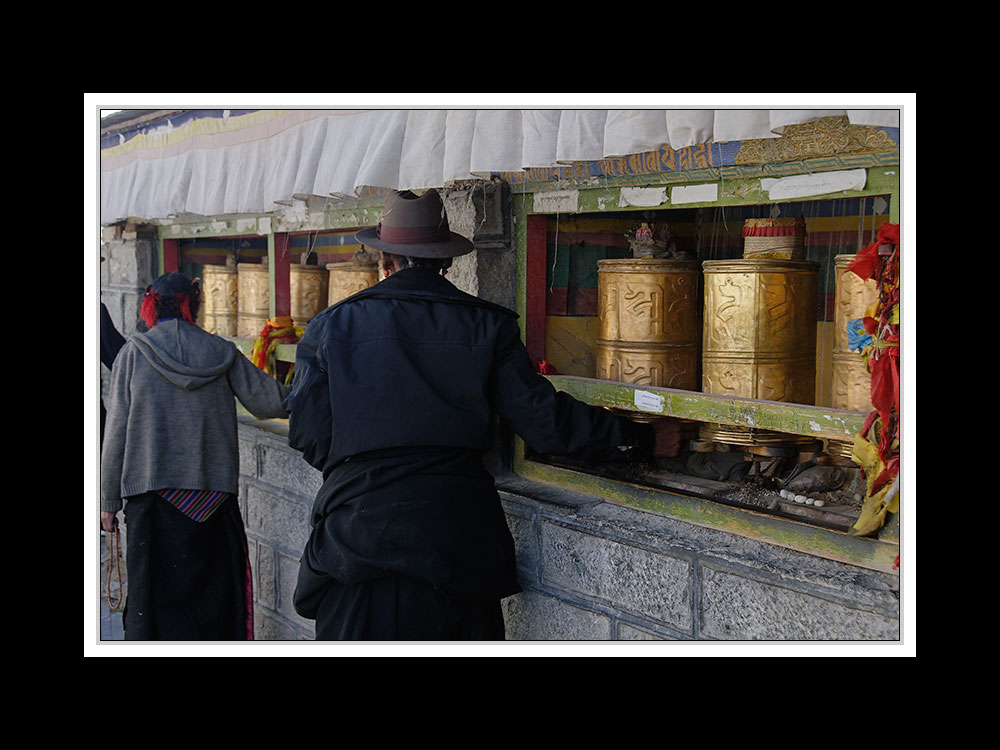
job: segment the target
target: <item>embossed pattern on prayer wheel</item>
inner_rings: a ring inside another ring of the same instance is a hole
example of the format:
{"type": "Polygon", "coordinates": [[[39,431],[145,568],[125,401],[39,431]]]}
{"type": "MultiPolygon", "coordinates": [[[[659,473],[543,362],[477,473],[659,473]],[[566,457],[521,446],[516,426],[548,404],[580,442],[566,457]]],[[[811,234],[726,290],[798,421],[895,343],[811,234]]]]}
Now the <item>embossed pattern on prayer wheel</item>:
{"type": "Polygon", "coordinates": [[[836,255],[835,260],[834,347],[832,357],[833,370],[831,404],[833,408],[870,412],[872,408],[870,397],[871,377],[861,353],[851,351],[847,331],[849,321],[864,318],[867,308],[877,300],[877,286],[874,279],[863,280],[852,272],[846,270],[855,255],[836,255]]]}
{"type": "Polygon", "coordinates": [[[329,272],[329,279],[328,304],[331,305],[373,285],[378,282],[378,266],[374,263],[367,263],[356,261],[350,261],[341,263],[332,263],[325,265],[329,272]]]}
{"type": "Polygon", "coordinates": [[[816,313],[818,274],[818,264],[814,262],[771,259],[704,261],[704,304],[702,358],[702,388],[704,392],[729,396],[795,403],[812,404],[815,400],[816,313]]]}
{"type": "Polygon", "coordinates": [[[237,318],[239,306],[237,269],[225,266],[205,264],[202,271],[204,320],[203,326],[206,331],[220,336],[237,337],[237,318]]]}
{"type": "Polygon", "coordinates": [[[264,264],[240,263],[238,267],[238,298],[237,337],[256,339],[266,324],[269,314],[270,296],[270,284],[268,266],[264,264]]]}
{"type": "Polygon", "coordinates": [[[318,266],[291,264],[290,269],[290,313],[295,325],[305,328],[308,321],[327,306],[328,288],[328,281],[329,277],[326,269],[318,266]]]}
{"type": "Polygon", "coordinates": [[[645,385],[698,391],[698,370],[700,361],[701,329],[700,322],[701,304],[699,296],[700,276],[698,262],[664,259],[634,258],[630,259],[609,259],[598,261],[598,301],[599,323],[595,352],[596,378],[645,385]]]}

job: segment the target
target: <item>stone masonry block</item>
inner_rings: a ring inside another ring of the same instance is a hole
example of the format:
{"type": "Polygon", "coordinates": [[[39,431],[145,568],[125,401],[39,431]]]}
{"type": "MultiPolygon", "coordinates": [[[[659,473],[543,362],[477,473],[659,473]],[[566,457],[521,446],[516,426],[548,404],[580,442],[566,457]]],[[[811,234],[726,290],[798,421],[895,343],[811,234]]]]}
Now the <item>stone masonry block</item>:
{"type": "Polygon", "coordinates": [[[641,641],[676,640],[638,628],[626,623],[618,623],[616,628],[617,632],[617,640],[641,641]]]}
{"type": "Polygon", "coordinates": [[[294,629],[265,610],[256,607],[254,617],[254,640],[269,641],[292,641],[297,640],[297,634],[294,629]]]}
{"type": "Polygon", "coordinates": [[[501,182],[480,182],[473,186],[445,191],[442,197],[448,214],[450,228],[455,231],[473,240],[479,249],[507,249],[510,244],[510,195],[508,186],[501,182]]]}
{"type": "Polygon", "coordinates": [[[144,292],[140,291],[138,292],[123,292],[121,296],[122,320],[122,327],[118,329],[124,336],[135,335],[139,330],[138,326],[140,319],[140,313],[144,292]]]}
{"type": "Polygon", "coordinates": [[[146,239],[136,239],[134,240],[115,240],[102,247],[109,283],[115,286],[143,288],[156,278],[158,270],[155,248],[152,242],[146,239]]]}
{"type": "Polygon", "coordinates": [[[899,640],[899,621],[880,614],[852,608],[818,597],[743,576],[733,572],[702,565],[700,637],[721,640],[856,640],[860,641],[899,640]]]}
{"type": "Polygon", "coordinates": [[[693,614],[691,584],[691,565],[687,560],[656,553],[547,522],[542,522],[541,545],[543,582],[598,600],[643,618],[661,622],[674,629],[687,633],[693,630],[693,614]]]}
{"type": "Polygon", "coordinates": [[[256,485],[250,484],[247,493],[247,516],[246,523],[248,532],[279,549],[299,555],[304,547],[309,535],[309,507],[305,504],[294,501],[256,485]]]}
{"type": "Polygon", "coordinates": [[[474,251],[454,259],[446,277],[459,289],[471,295],[478,296],[480,292],[477,271],[477,262],[478,252],[474,251]]]}
{"type": "Polygon", "coordinates": [[[276,609],[282,616],[311,635],[315,634],[315,621],[300,616],[294,609],[293,599],[299,568],[299,557],[293,558],[279,552],[277,560],[278,600],[276,609]]]}
{"type": "Polygon", "coordinates": [[[536,579],[539,564],[538,547],[535,531],[531,517],[513,513],[508,510],[506,514],[506,520],[514,541],[516,559],[518,568],[524,571],[530,571],[531,579],[536,579]]]}
{"type": "Polygon", "coordinates": [[[512,252],[477,252],[477,263],[476,267],[478,294],[482,298],[513,310],[516,305],[515,283],[516,267],[516,260],[512,252]]]}
{"type": "Polygon", "coordinates": [[[275,552],[271,546],[261,542],[256,542],[257,550],[256,565],[253,569],[253,582],[256,601],[259,605],[268,609],[275,610],[277,594],[276,575],[274,558],[275,552]]]}
{"type": "Polygon", "coordinates": [[[322,474],[307,463],[298,452],[286,447],[281,447],[271,442],[259,444],[260,456],[260,479],[271,486],[282,488],[283,493],[298,496],[311,505],[311,504],[322,484],[322,474]]]}
{"type": "Polygon", "coordinates": [[[532,641],[555,640],[611,640],[611,620],[607,615],[575,606],[540,592],[528,590],[502,600],[507,639],[532,641]]]}
{"type": "Polygon", "coordinates": [[[239,473],[242,478],[254,480],[258,479],[258,458],[256,445],[255,441],[245,438],[241,431],[238,435],[239,467],[239,473]]]}

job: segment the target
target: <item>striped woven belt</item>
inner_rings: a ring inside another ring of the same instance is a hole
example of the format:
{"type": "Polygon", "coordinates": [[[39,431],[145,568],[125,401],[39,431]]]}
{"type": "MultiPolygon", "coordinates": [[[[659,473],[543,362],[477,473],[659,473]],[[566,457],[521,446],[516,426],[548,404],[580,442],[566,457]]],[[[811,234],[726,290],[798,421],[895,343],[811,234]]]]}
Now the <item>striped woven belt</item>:
{"type": "Polygon", "coordinates": [[[168,489],[159,489],[158,494],[194,521],[205,522],[231,494],[226,492],[209,490],[168,489]]]}

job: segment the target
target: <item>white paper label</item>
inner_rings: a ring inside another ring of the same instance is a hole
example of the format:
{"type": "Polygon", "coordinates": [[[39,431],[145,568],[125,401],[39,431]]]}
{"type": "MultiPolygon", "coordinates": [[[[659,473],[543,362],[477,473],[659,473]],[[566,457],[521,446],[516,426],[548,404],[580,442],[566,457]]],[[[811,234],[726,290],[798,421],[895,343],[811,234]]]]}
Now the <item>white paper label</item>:
{"type": "Polygon", "coordinates": [[[541,213],[575,213],[578,209],[579,191],[574,190],[570,191],[562,191],[540,192],[535,193],[533,207],[534,211],[541,213]]]}
{"type": "Polygon", "coordinates": [[[637,207],[654,207],[662,205],[668,201],[666,188],[626,188],[621,188],[619,202],[619,207],[624,207],[628,206],[637,207]]]}
{"type": "Polygon", "coordinates": [[[664,396],[646,391],[634,390],[634,403],[637,408],[642,411],[658,413],[662,413],[664,408],[665,402],[664,396]]]}
{"type": "Polygon", "coordinates": [[[681,186],[672,188],[671,193],[671,203],[676,204],[707,202],[714,202],[718,200],[718,184],[713,183],[699,185],[681,186]]]}
{"type": "Polygon", "coordinates": [[[865,169],[852,170],[792,176],[783,178],[761,178],[761,188],[769,192],[769,198],[774,200],[813,196],[845,191],[863,189],[866,183],[867,174],[865,169]]]}

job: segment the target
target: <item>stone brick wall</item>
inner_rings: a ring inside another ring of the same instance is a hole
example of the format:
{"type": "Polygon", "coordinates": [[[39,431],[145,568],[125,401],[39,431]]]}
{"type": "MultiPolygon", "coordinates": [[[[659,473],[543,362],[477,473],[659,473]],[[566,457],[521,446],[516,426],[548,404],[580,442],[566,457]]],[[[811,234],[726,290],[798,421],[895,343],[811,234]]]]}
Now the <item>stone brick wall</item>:
{"type": "Polygon", "coordinates": [[[107,306],[113,322],[120,332],[127,336],[135,333],[145,287],[154,281],[158,274],[156,231],[154,226],[146,224],[120,224],[102,229],[100,273],[101,301],[107,306]]]}
{"type": "Polygon", "coordinates": [[[515,479],[501,480],[502,498],[517,546],[519,579],[526,592],[503,602],[510,640],[772,640],[776,641],[897,640],[900,635],[897,578],[607,502],[596,498],[515,479]]]}
{"type": "MultiPolygon", "coordinates": [[[[531,482],[501,471],[497,484],[517,549],[519,580],[524,591],[503,601],[508,640],[535,641],[696,640],[783,641],[891,641],[900,638],[897,578],[607,502],[599,498],[531,482]]],[[[314,622],[297,616],[292,606],[299,559],[308,536],[310,507],[321,482],[320,474],[288,447],[281,423],[261,423],[249,417],[240,417],[241,505],[250,543],[254,580],[256,638],[263,640],[298,640],[314,638],[314,622]]]]}
{"type": "Polygon", "coordinates": [[[258,427],[258,421],[250,417],[240,417],[239,438],[240,462],[240,503],[249,543],[251,567],[253,573],[255,612],[255,638],[261,640],[291,640],[314,638],[314,622],[297,616],[292,605],[299,560],[309,535],[309,516],[314,497],[322,483],[321,474],[306,463],[299,453],[288,448],[286,431],[258,427]]]}

